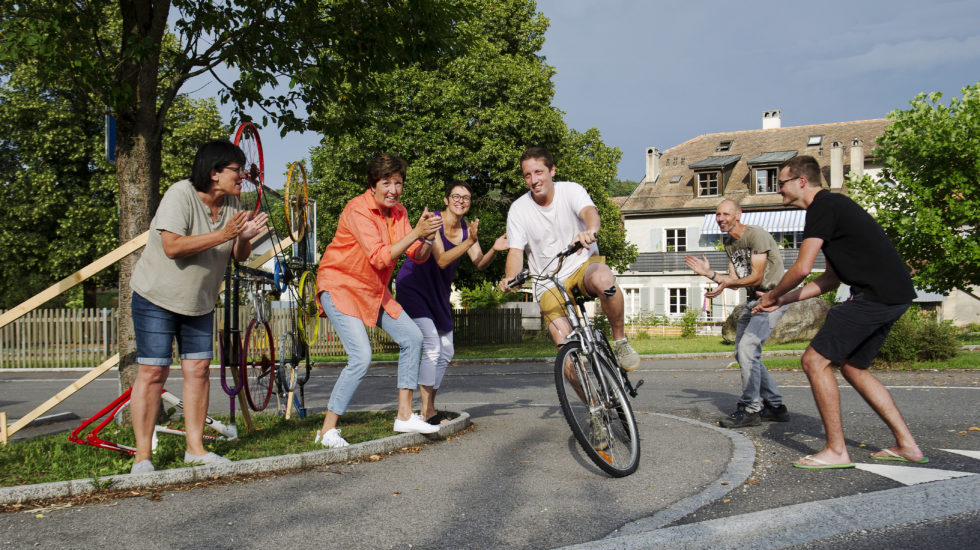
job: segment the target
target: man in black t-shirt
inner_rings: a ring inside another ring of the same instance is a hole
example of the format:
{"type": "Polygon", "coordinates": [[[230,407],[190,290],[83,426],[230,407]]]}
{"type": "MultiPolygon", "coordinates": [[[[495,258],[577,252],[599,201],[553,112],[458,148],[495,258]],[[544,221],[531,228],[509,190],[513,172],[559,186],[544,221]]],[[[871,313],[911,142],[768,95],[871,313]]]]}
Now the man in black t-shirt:
{"type": "Polygon", "coordinates": [[[793,462],[795,467],[813,469],[854,467],[847,450],[842,427],[839,389],[830,362],[841,363],[841,373],[890,428],[897,445],[872,453],[872,459],[920,463],[927,462],[887,389],[868,370],[893,324],[910,306],[915,293],[906,265],[874,219],[848,197],[822,189],[819,165],[813,157],[800,155],[781,165],[778,184],[784,205],[794,205],[807,209],[803,240],[797,260],[787,271],[775,288],[762,296],[754,311],[773,311],[780,306],[835,290],[842,281],[851,286],[851,299],[831,309],[823,326],[804,353],[801,362],[808,379],[827,434],[827,443],[821,451],[793,462]],[[826,272],[801,288],[796,288],[812,270],[815,258],[821,249],[827,261],[826,272]]]}

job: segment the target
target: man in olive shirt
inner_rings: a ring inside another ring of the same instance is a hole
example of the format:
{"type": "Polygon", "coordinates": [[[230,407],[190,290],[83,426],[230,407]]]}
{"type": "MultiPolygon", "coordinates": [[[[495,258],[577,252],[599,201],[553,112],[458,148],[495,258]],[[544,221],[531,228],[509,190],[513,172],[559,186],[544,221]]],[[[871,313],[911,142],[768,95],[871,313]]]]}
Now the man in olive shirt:
{"type": "Polygon", "coordinates": [[[721,426],[731,428],[760,425],[762,419],[781,422],[789,421],[788,411],[774,381],[761,361],[762,347],[787,307],[780,307],[771,312],[753,315],[752,311],[759,299],[757,292],[765,292],[775,287],[785,271],[778,245],[770,234],[761,227],[741,224],[741,207],[734,201],[726,198],[716,207],[716,221],[724,234],[723,241],[729,260],[728,272],[714,272],[703,254],[701,259],[686,255],[685,262],[690,269],[720,284],[717,288],[704,294],[709,298],[717,297],[724,289],[746,288],[747,301],[737,322],[735,345],[736,358],[740,366],[743,392],[733,413],[719,421],[721,426]]]}

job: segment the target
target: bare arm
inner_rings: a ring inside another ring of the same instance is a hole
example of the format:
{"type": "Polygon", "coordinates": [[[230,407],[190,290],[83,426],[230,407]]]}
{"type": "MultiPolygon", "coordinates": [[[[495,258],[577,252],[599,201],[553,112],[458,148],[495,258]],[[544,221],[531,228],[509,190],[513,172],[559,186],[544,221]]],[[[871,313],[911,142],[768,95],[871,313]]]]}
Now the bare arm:
{"type": "Polygon", "coordinates": [[[823,245],[823,239],[815,238],[808,238],[802,242],[796,262],[788,269],[775,288],[761,296],[759,303],[753,311],[773,311],[783,305],[818,295],[827,290],[820,290],[825,287],[829,290],[832,281],[840,282],[836,275],[830,267],[819,277],[801,289],[793,291],[811,272],[817,255],[823,245]]]}
{"type": "Polygon", "coordinates": [[[238,261],[245,261],[251,252],[251,245],[250,240],[266,228],[267,216],[266,212],[261,212],[250,220],[247,212],[241,211],[235,213],[226,225],[221,229],[203,234],[186,236],[167,231],[161,231],[161,242],[164,253],[169,258],[173,259],[189,257],[219,245],[233,239],[239,239],[234,243],[233,256],[238,261]]]}
{"type": "Polygon", "coordinates": [[[505,277],[499,282],[499,288],[505,292],[511,292],[514,290],[506,287],[516,275],[520,272],[523,267],[524,259],[524,253],[522,249],[510,248],[507,257],[505,265],[505,277]]]}
{"type": "Polygon", "coordinates": [[[587,206],[580,211],[578,215],[584,222],[586,226],[585,230],[577,234],[571,244],[578,242],[582,244],[583,249],[587,250],[591,244],[596,241],[596,236],[601,226],[601,221],[596,207],[592,206],[587,206]]]}

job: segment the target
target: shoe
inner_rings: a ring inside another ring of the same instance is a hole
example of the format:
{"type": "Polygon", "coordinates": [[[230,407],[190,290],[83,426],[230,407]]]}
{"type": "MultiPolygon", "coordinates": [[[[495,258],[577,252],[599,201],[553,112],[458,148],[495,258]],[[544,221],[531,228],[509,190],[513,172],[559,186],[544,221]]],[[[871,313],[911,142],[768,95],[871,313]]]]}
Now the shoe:
{"type": "Polygon", "coordinates": [[[788,422],[790,419],[786,405],[779,405],[778,407],[774,407],[765,402],[762,410],[759,413],[762,420],[777,422],[788,422]]]}
{"type": "Polygon", "coordinates": [[[449,416],[444,413],[438,410],[434,415],[425,420],[428,423],[436,426],[441,425],[445,421],[453,420],[449,416]]]}
{"type": "Polygon", "coordinates": [[[601,451],[608,448],[608,439],[605,434],[605,430],[601,420],[598,416],[593,416],[590,418],[591,434],[591,443],[594,448],[601,451]]]}
{"type": "Polygon", "coordinates": [[[426,434],[438,432],[439,426],[430,424],[423,419],[417,414],[413,414],[408,420],[400,420],[396,418],[394,422],[394,432],[411,433],[421,433],[426,434]]]}
{"type": "Polygon", "coordinates": [[[134,462],[130,474],[141,474],[153,472],[155,471],[155,468],[150,460],[146,459],[138,462],[134,462]]]}
{"type": "Polygon", "coordinates": [[[626,339],[614,342],[614,350],[621,367],[626,371],[631,372],[637,369],[640,363],[640,356],[632,347],[626,339]]]}
{"type": "Polygon", "coordinates": [[[207,454],[199,456],[190,454],[189,452],[185,452],[184,458],[184,462],[193,465],[212,465],[229,464],[233,461],[209,451],[207,454]]]}
{"type": "Polygon", "coordinates": [[[729,428],[737,428],[761,425],[760,412],[746,412],[743,405],[739,404],[737,410],[727,417],[721,419],[719,423],[722,427],[729,428]]]}
{"type": "Polygon", "coordinates": [[[333,428],[321,435],[318,431],[315,437],[315,444],[320,444],[327,448],[340,448],[349,446],[349,443],[341,437],[339,429],[333,428]]]}

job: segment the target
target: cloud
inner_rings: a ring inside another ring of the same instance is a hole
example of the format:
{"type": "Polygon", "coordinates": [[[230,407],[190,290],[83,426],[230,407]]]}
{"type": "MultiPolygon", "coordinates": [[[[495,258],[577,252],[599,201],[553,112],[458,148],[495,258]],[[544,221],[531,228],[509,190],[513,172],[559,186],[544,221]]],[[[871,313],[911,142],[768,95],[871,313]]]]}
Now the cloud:
{"type": "Polygon", "coordinates": [[[932,40],[922,39],[896,43],[875,43],[869,50],[856,55],[816,61],[800,69],[810,74],[820,74],[839,77],[848,77],[876,71],[901,72],[917,72],[943,65],[953,65],[980,61],[980,36],[973,36],[962,39],[948,38],[932,40]]]}

